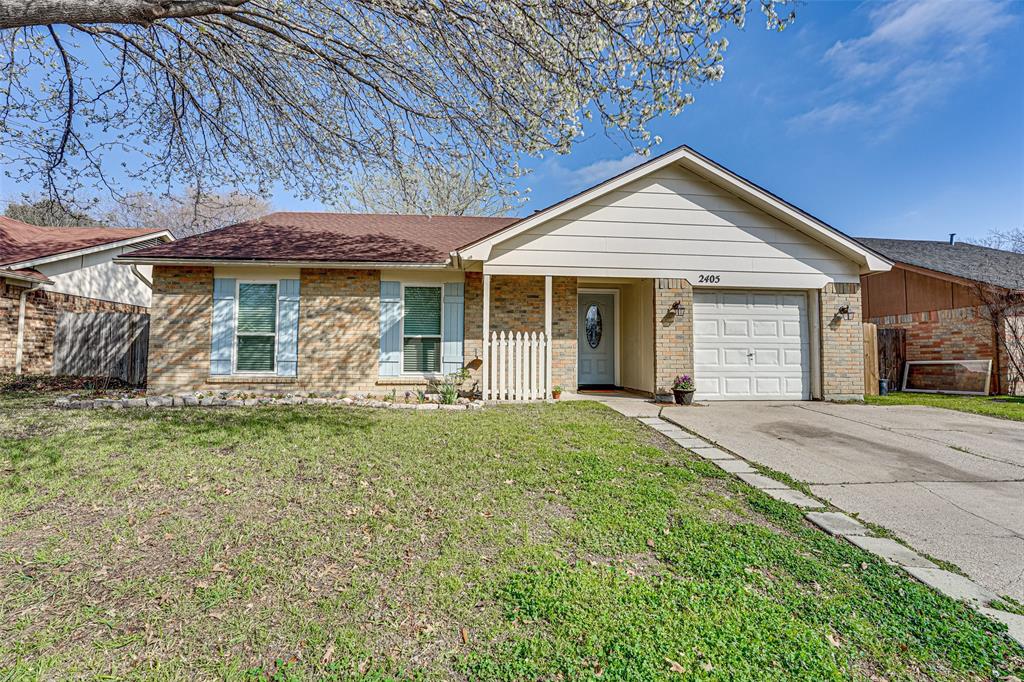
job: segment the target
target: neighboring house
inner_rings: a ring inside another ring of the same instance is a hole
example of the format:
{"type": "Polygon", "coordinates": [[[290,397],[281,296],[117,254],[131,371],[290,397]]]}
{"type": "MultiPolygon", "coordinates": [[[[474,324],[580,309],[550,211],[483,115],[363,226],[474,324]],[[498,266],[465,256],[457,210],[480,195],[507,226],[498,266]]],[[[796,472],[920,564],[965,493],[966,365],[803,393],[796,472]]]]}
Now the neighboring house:
{"type": "MultiPolygon", "coordinates": [[[[860,274],[888,270],[890,263],[856,241],[684,146],[523,219],[423,216],[281,213],[123,256],[118,262],[153,265],[154,288],[148,386],[156,394],[209,389],[388,393],[420,386],[444,373],[466,367],[478,387],[492,391],[514,380],[494,370],[503,358],[483,342],[488,332],[546,334],[551,338],[550,379],[540,385],[623,387],[649,394],[670,387],[676,374],[695,375],[698,399],[849,399],[863,396],[863,359],[860,317],[860,274]]],[[[542,362],[524,370],[547,372],[542,362]]]]}
{"type": "MultiPolygon", "coordinates": [[[[53,340],[58,318],[61,312],[147,312],[151,297],[151,289],[128,268],[113,264],[114,258],[138,249],[172,240],[169,231],[156,229],[74,228],[38,227],[0,216],[0,372],[27,373],[51,373],[53,357],[53,340]]],[[[138,271],[144,277],[151,275],[149,267],[138,271]]]]}
{"type": "Polygon", "coordinates": [[[997,334],[1010,334],[1009,326],[994,326],[979,297],[979,287],[991,287],[995,291],[1007,292],[1024,289],[1024,255],[970,244],[936,241],[860,238],[860,242],[890,259],[895,263],[889,272],[863,275],[861,279],[864,320],[878,324],[880,329],[900,328],[906,330],[906,361],[938,361],[980,359],[993,361],[991,393],[1003,393],[1014,390],[1014,379],[1005,352],[1008,344],[998,341],[997,334]]]}

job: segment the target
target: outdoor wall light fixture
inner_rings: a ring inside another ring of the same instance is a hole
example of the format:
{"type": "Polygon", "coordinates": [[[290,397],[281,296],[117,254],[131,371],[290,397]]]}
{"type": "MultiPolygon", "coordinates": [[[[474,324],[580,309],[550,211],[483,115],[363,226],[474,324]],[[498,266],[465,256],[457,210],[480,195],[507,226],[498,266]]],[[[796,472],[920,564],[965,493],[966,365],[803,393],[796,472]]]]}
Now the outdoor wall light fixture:
{"type": "Polygon", "coordinates": [[[678,315],[682,313],[684,309],[681,300],[676,300],[678,301],[673,302],[669,309],[670,313],[674,315],[678,315]]]}
{"type": "Polygon", "coordinates": [[[854,314],[849,305],[845,304],[840,306],[834,317],[835,320],[843,319],[848,320],[853,320],[854,314]]]}

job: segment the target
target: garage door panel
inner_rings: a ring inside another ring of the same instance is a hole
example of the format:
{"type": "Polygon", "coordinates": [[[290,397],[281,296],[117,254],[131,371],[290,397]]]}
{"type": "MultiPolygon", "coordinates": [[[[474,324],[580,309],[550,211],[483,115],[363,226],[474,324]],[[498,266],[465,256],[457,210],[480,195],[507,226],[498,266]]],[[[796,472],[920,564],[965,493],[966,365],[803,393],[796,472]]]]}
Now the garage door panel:
{"type": "Polygon", "coordinates": [[[758,397],[765,396],[772,396],[784,393],[783,388],[783,378],[776,376],[756,376],[754,379],[755,393],[758,397]]]}
{"type": "Polygon", "coordinates": [[[734,396],[741,397],[750,395],[752,382],[751,377],[744,377],[726,376],[722,378],[723,394],[727,396],[734,396]]]}
{"type": "Polygon", "coordinates": [[[694,324],[694,334],[695,338],[699,336],[702,337],[715,338],[719,338],[719,325],[717,320],[711,319],[695,319],[694,324]]]}
{"type": "Polygon", "coordinates": [[[801,320],[785,320],[781,322],[782,334],[780,335],[784,338],[795,339],[800,339],[805,335],[803,333],[805,325],[801,320]]]}
{"type": "Polygon", "coordinates": [[[694,292],[694,355],[696,398],[703,400],[737,400],[806,399],[810,397],[809,346],[806,296],[789,292],[699,290],[694,292]]]}
{"type": "Polygon", "coordinates": [[[750,321],[745,319],[725,319],[721,321],[722,327],[722,331],[721,336],[725,338],[747,338],[751,335],[750,326],[750,321]]]}
{"type": "Polygon", "coordinates": [[[748,357],[748,352],[746,348],[722,348],[720,352],[722,356],[721,366],[725,367],[740,368],[746,368],[749,364],[748,357]]]}

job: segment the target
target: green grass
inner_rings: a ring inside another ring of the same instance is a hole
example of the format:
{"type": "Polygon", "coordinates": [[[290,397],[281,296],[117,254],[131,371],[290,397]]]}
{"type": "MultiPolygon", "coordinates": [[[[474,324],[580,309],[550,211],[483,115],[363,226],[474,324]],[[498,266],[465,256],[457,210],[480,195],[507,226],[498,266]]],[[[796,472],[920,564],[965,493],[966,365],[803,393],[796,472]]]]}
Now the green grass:
{"type": "Polygon", "coordinates": [[[943,408],[1019,421],[1024,421],[1024,397],[1006,396],[970,396],[939,394],[924,394],[898,392],[883,396],[865,396],[865,400],[868,404],[879,405],[920,405],[943,408]]]}
{"type": "Polygon", "coordinates": [[[21,396],[0,405],[0,679],[108,678],[193,679],[769,680],[924,679],[979,680],[1024,673],[1024,650],[1010,640],[1001,626],[909,579],[880,560],[809,527],[796,509],[738,482],[637,423],[596,404],[581,402],[463,412],[413,412],[300,406],[209,410],[55,411],[21,396]]]}

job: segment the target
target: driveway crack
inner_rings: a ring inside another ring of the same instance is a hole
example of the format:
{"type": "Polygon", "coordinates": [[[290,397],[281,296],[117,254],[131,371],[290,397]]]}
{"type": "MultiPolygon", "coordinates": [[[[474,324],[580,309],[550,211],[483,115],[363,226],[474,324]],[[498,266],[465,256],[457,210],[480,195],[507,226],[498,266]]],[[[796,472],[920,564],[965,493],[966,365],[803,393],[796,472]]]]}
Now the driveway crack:
{"type": "MultiPolygon", "coordinates": [[[[861,420],[846,416],[838,415],[828,411],[818,410],[807,404],[795,404],[796,407],[819,414],[886,431],[892,433],[937,444],[963,454],[968,454],[985,460],[1008,465],[1024,470],[1024,466],[1014,462],[952,446],[944,441],[918,434],[907,433],[900,429],[861,420]]],[[[948,432],[953,430],[943,428],[943,432],[948,432]]]]}
{"type": "Polygon", "coordinates": [[[967,514],[977,519],[1006,531],[1014,537],[1024,540],[1024,536],[1013,529],[1002,525],[991,519],[981,516],[974,512],[961,506],[951,499],[945,496],[921,483],[916,482],[913,484],[919,487],[949,504],[967,514]]]}

